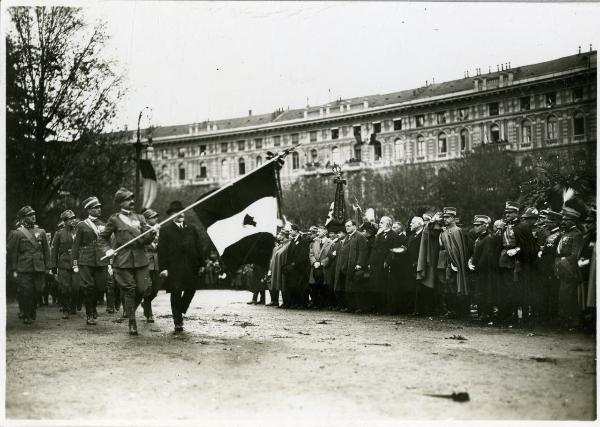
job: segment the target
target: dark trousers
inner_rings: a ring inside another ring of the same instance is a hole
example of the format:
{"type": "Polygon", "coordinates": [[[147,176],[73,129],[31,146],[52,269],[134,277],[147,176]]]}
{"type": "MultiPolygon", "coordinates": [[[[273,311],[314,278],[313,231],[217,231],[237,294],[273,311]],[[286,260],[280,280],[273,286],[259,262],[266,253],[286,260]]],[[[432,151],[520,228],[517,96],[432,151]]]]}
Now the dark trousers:
{"type": "Polygon", "coordinates": [[[433,288],[430,288],[420,283],[416,283],[415,302],[415,307],[414,311],[416,314],[429,315],[434,314],[435,298],[435,293],[433,288]]]}
{"type": "Polygon", "coordinates": [[[271,301],[271,303],[274,303],[279,304],[279,290],[269,290],[270,297],[271,301]]]}
{"type": "Polygon", "coordinates": [[[135,312],[142,299],[151,288],[147,265],[143,267],[126,269],[124,268],[113,268],[114,279],[115,279],[119,287],[120,292],[123,296],[124,310],[124,314],[131,320],[135,320],[135,312]]]}
{"type": "Polygon", "coordinates": [[[195,289],[189,289],[184,291],[177,291],[171,292],[170,301],[173,318],[175,325],[183,323],[183,314],[187,312],[195,293],[195,289]]]}
{"type": "Polygon", "coordinates": [[[107,310],[111,310],[119,311],[121,304],[121,297],[119,288],[114,278],[114,274],[108,276],[107,283],[106,291],[107,301],[107,310]]]}
{"type": "Polygon", "coordinates": [[[557,318],[558,310],[559,295],[560,281],[553,276],[548,275],[543,279],[541,293],[542,291],[542,299],[543,303],[542,310],[542,315],[547,319],[552,320],[557,318]]]}
{"type": "Polygon", "coordinates": [[[310,297],[312,304],[316,307],[323,307],[326,303],[326,294],[327,290],[325,284],[318,284],[314,283],[309,285],[310,289],[310,297]]]}
{"type": "Polygon", "coordinates": [[[60,295],[60,300],[63,311],[71,314],[75,314],[76,304],[78,294],[80,291],[80,278],[79,273],[75,273],[72,269],[67,269],[59,268],[57,272],[57,277],[59,285],[60,295]]]}
{"type": "Polygon", "coordinates": [[[499,318],[505,320],[510,319],[513,315],[516,316],[518,303],[519,299],[518,294],[518,282],[515,273],[513,269],[501,268],[500,271],[501,272],[498,292],[499,318]]]}
{"type": "Polygon", "coordinates": [[[37,302],[44,289],[45,283],[45,272],[19,272],[17,279],[17,298],[20,311],[25,319],[35,319],[37,302]]]}
{"type": "Polygon", "coordinates": [[[157,295],[160,288],[160,278],[158,270],[149,270],[149,273],[151,284],[150,290],[148,295],[144,297],[142,305],[144,312],[144,316],[148,318],[148,317],[153,316],[153,313],[151,304],[153,300],[157,295]]]}
{"type": "Polygon", "coordinates": [[[253,294],[252,301],[256,303],[263,304],[265,304],[266,303],[265,298],[265,290],[261,290],[263,291],[257,291],[253,292],[253,294]]]}
{"type": "Polygon", "coordinates": [[[102,295],[107,285],[108,273],[106,266],[97,267],[87,266],[79,266],[79,271],[81,287],[86,310],[86,315],[90,316],[97,312],[97,303],[100,295],[102,295]]]}
{"type": "Polygon", "coordinates": [[[347,295],[346,291],[338,290],[334,292],[335,297],[336,305],[339,308],[343,308],[347,307],[347,295]]]}

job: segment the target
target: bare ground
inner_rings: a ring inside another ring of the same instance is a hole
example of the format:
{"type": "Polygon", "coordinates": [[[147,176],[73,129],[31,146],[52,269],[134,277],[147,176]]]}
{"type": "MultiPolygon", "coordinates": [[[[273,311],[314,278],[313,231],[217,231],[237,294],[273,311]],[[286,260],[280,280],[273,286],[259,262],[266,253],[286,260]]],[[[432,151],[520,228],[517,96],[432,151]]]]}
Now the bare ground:
{"type": "Polygon", "coordinates": [[[36,323],[27,327],[17,317],[17,306],[13,303],[7,306],[6,379],[6,417],[10,419],[55,419],[106,422],[117,419],[158,420],[243,420],[249,422],[278,419],[306,424],[369,420],[382,422],[403,419],[490,419],[591,420],[596,418],[596,337],[575,332],[535,328],[499,326],[432,318],[362,315],[310,310],[289,310],[246,304],[249,292],[209,290],[197,292],[188,313],[185,333],[174,335],[168,295],[161,292],[155,302],[156,324],[145,324],[138,309],[140,337],[127,336],[127,323],[116,323],[117,315],[107,315],[101,305],[98,326],[86,326],[82,314],[63,321],[56,305],[39,309],[36,323]],[[471,401],[462,403],[426,394],[446,394],[455,391],[468,391],[471,401]]]}

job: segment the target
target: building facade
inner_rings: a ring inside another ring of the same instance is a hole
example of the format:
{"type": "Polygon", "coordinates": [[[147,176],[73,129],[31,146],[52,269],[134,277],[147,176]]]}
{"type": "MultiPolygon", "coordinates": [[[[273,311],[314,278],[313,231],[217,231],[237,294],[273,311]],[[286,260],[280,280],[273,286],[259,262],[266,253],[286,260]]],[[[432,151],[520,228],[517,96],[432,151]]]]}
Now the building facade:
{"type": "Polygon", "coordinates": [[[554,156],[562,152],[579,159],[596,162],[597,58],[596,50],[532,65],[517,67],[503,66],[495,72],[481,73],[461,79],[388,94],[338,100],[324,105],[292,110],[278,110],[273,113],[221,120],[184,125],[159,127],[152,131],[153,152],[151,156],[161,185],[170,187],[197,186],[213,187],[222,185],[248,173],[265,161],[267,151],[275,152],[294,145],[301,144],[288,158],[281,172],[282,183],[290,183],[301,176],[330,173],[332,164],[338,164],[347,172],[369,169],[386,170],[414,165],[428,166],[437,172],[449,162],[481,144],[501,144],[504,149],[518,153],[519,162],[525,167],[537,156],[554,156]]]}

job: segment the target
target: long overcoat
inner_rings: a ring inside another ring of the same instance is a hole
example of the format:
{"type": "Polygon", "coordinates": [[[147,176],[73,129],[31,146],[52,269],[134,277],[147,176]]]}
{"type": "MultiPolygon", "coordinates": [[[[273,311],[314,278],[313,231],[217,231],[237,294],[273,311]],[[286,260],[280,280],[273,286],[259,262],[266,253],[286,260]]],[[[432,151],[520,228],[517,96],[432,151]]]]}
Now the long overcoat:
{"type": "Polygon", "coordinates": [[[162,227],[159,234],[158,249],[158,259],[160,271],[168,270],[168,275],[164,282],[166,292],[173,292],[192,289],[195,289],[200,280],[198,273],[199,269],[202,265],[204,257],[201,241],[200,234],[197,228],[184,222],[182,229],[173,222],[169,222],[168,224],[162,227]]]}
{"type": "Polygon", "coordinates": [[[335,291],[356,292],[364,291],[360,287],[360,280],[355,280],[354,273],[357,265],[365,270],[367,266],[367,241],[363,234],[357,231],[347,237],[343,241],[339,250],[336,261],[335,287],[335,291]],[[340,280],[340,273],[344,272],[346,279],[344,283],[340,280]]]}

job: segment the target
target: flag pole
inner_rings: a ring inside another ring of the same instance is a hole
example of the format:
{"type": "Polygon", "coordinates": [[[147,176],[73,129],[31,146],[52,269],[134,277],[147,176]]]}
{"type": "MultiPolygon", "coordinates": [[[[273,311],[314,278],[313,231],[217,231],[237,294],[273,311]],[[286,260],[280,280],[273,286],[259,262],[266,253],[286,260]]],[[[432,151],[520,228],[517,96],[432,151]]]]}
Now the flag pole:
{"type": "MultiPolygon", "coordinates": [[[[299,146],[303,143],[299,143],[286,149],[274,156],[258,168],[254,169],[250,174],[241,176],[226,185],[219,188],[215,191],[196,201],[162,221],[155,226],[159,227],[172,220],[183,213],[191,209],[237,183],[253,173],[282,158],[286,157],[291,152],[295,150],[299,146]]],[[[153,227],[149,229],[115,249],[112,256],[118,252],[152,231],[153,231],[153,227]]],[[[105,255],[100,259],[103,260],[109,258],[109,257],[105,255]]]]}

